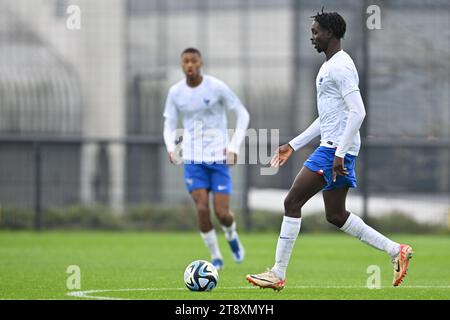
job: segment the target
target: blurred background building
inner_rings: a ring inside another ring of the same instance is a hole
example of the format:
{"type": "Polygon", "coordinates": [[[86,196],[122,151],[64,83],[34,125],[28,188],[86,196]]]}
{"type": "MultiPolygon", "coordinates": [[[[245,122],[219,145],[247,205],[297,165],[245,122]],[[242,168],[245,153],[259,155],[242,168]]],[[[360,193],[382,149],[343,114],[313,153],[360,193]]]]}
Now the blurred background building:
{"type": "MultiPolygon", "coordinates": [[[[396,0],[384,1],[328,0],[320,2],[299,0],[0,0],[0,205],[36,208],[103,203],[121,212],[130,206],[148,203],[177,203],[190,201],[182,177],[182,168],[169,164],[162,138],[162,114],[168,87],[183,77],[179,64],[179,56],[184,47],[195,46],[203,52],[205,63],[204,72],[222,78],[238,95],[251,113],[251,128],[280,129],[281,142],[286,142],[306,128],[317,116],[314,78],[325,58],[310,45],[310,17],[325,6],[325,11],[339,11],[347,21],[347,31],[343,45],[353,58],[359,71],[360,83],[368,114],[362,132],[364,145],[358,165],[359,188],[352,193],[356,198],[368,200],[361,210],[380,211],[380,207],[366,207],[374,199],[398,198],[406,213],[419,209],[426,219],[432,211],[439,221],[445,221],[449,213],[450,173],[450,3],[446,0],[396,0]],[[370,14],[365,10],[371,3],[381,8],[381,30],[369,30],[365,25],[370,14]],[[67,9],[73,4],[80,9],[80,29],[69,29],[67,24],[73,13],[67,9]],[[420,198],[422,207],[415,203],[420,198]]],[[[236,166],[233,170],[235,193],[232,206],[246,210],[256,207],[279,210],[282,198],[309,152],[313,150],[311,146],[301,151],[275,176],[260,176],[261,165],[236,166]]]]}

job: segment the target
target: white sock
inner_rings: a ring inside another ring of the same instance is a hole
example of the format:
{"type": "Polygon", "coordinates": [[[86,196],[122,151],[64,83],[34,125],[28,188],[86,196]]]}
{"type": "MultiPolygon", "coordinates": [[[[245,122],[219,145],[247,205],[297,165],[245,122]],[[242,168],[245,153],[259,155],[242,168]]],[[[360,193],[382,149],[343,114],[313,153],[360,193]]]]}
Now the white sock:
{"type": "Polygon", "coordinates": [[[230,241],[236,238],[237,237],[236,224],[234,220],[233,223],[228,227],[227,227],[223,225],[221,226],[225,234],[227,241],[230,241]]]}
{"type": "Polygon", "coordinates": [[[301,218],[295,218],[284,216],[282,223],[280,234],[277,244],[275,261],[275,265],[272,269],[278,278],[285,279],[286,275],[286,271],[294,245],[299,233],[301,225],[301,218]]]}
{"type": "Polygon", "coordinates": [[[209,249],[212,259],[222,259],[222,256],[219,247],[216,232],[214,228],[210,231],[205,233],[200,233],[204,241],[207,248],[209,249]]]}
{"type": "Polygon", "coordinates": [[[369,245],[378,249],[386,252],[392,257],[397,256],[400,250],[400,244],[392,241],[369,226],[365,224],[361,218],[351,212],[348,218],[341,230],[351,235],[356,237],[360,240],[369,245]]]}

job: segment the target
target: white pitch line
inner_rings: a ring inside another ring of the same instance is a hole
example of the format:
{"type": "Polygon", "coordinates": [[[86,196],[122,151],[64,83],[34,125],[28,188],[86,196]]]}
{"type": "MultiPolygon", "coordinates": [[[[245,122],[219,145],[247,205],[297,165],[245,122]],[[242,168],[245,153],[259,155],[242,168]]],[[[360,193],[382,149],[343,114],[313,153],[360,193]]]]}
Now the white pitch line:
{"type": "MultiPolygon", "coordinates": [[[[118,298],[114,297],[104,296],[91,295],[91,294],[108,292],[119,292],[142,291],[181,291],[188,290],[185,288],[126,288],[122,289],[107,289],[97,290],[75,291],[66,293],[67,296],[90,299],[111,300],[129,300],[125,298],[118,298]]],[[[376,289],[370,289],[365,286],[289,286],[288,289],[357,289],[378,290],[376,289]]],[[[419,288],[426,289],[450,289],[450,285],[415,285],[411,286],[406,286],[395,288],[395,290],[402,289],[415,289],[419,288]]],[[[242,286],[238,287],[223,287],[219,290],[253,289],[257,289],[255,287],[247,286],[242,286]]],[[[389,286],[379,288],[381,289],[394,288],[389,286]]]]}
{"type": "Polygon", "coordinates": [[[116,292],[139,291],[176,291],[187,290],[184,288],[136,288],[132,289],[111,289],[95,290],[79,291],[69,292],[65,295],[70,296],[82,298],[98,299],[107,300],[129,300],[125,298],[119,298],[103,296],[95,296],[89,295],[93,293],[112,292],[116,292]]]}

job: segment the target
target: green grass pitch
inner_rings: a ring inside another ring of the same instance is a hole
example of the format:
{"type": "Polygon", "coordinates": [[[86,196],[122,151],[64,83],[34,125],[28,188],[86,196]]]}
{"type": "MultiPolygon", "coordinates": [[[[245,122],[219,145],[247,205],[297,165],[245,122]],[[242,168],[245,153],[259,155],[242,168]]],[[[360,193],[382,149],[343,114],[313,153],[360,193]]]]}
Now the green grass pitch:
{"type": "Polygon", "coordinates": [[[302,299],[450,299],[450,236],[392,235],[393,240],[412,245],[415,252],[408,275],[402,285],[397,288],[391,287],[392,268],[389,257],[384,253],[376,250],[345,234],[300,234],[289,267],[286,288],[279,293],[269,289],[262,290],[249,284],[245,279],[246,273],[259,273],[273,264],[278,234],[241,233],[241,238],[246,248],[246,261],[241,264],[235,264],[223,235],[219,234],[220,243],[226,266],[221,272],[218,286],[211,292],[189,292],[183,284],[183,271],[192,260],[209,258],[205,247],[198,233],[128,232],[4,232],[0,233],[0,299],[89,299],[95,298],[116,299],[173,299],[256,300],[279,299],[285,300],[302,299]],[[66,273],[68,265],[78,265],[81,271],[81,290],[67,290],[66,282],[70,274],[66,273]],[[379,266],[381,273],[381,289],[368,289],[366,285],[368,277],[367,268],[372,265],[379,266]],[[66,295],[75,291],[84,291],[75,296],[66,295]]]}

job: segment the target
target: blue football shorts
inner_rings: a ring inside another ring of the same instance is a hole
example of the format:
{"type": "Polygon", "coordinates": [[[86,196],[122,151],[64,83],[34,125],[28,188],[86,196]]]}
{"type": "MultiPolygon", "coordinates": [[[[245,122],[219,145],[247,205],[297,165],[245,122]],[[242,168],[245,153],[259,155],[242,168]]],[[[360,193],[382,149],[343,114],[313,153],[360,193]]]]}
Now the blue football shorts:
{"type": "Polygon", "coordinates": [[[325,191],[345,187],[350,187],[354,188],[357,187],[357,183],[355,171],[356,156],[347,154],[344,159],[344,167],[347,168],[348,174],[347,176],[337,175],[336,182],[333,182],[332,168],[335,155],[336,148],[331,148],[323,146],[319,146],[309,157],[304,163],[304,166],[323,177],[325,181],[326,185],[322,190],[325,191]]]}
{"type": "Polygon", "coordinates": [[[206,189],[215,193],[222,193],[230,195],[232,192],[232,181],[228,164],[208,163],[193,164],[191,163],[184,163],[184,176],[186,187],[190,193],[197,189],[206,189]]]}

